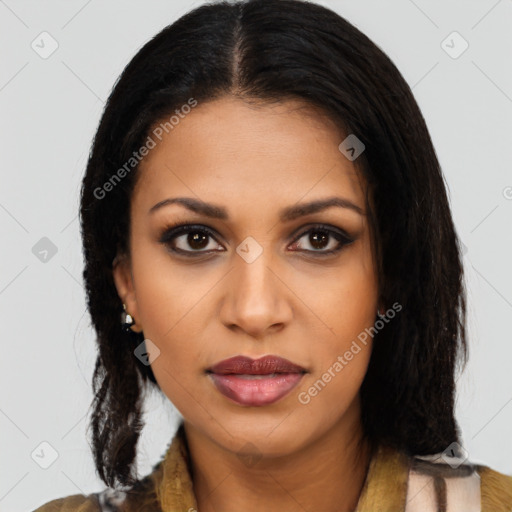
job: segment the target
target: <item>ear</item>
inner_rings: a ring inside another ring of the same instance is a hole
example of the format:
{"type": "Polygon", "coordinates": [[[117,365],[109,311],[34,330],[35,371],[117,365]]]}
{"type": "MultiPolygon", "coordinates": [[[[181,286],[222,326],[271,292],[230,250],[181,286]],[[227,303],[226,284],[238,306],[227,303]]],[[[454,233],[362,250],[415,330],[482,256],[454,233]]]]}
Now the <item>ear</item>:
{"type": "Polygon", "coordinates": [[[142,327],[139,322],[139,315],[137,305],[130,259],[125,255],[118,255],[113,261],[113,265],[112,269],[114,282],[119,296],[121,300],[126,306],[126,312],[130,314],[135,322],[130,329],[135,332],[142,332],[142,327]]]}

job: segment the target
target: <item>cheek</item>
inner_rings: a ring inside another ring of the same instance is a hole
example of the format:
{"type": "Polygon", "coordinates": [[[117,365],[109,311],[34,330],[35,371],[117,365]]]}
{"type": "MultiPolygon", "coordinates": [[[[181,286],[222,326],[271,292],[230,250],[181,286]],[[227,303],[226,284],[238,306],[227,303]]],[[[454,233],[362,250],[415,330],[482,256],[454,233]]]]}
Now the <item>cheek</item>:
{"type": "Polygon", "coordinates": [[[133,274],[137,300],[137,310],[145,338],[152,341],[146,345],[150,357],[152,370],[160,387],[172,401],[177,400],[187,387],[187,381],[196,378],[200,370],[197,359],[200,348],[195,345],[201,327],[194,319],[201,309],[201,299],[213,285],[208,279],[191,279],[192,267],[181,267],[178,272],[177,265],[171,265],[170,258],[162,248],[156,245],[143,247],[141,243],[132,253],[133,274]]]}
{"type": "Polygon", "coordinates": [[[367,328],[374,325],[377,312],[378,290],[375,275],[371,266],[364,259],[364,255],[358,256],[354,255],[346,264],[325,274],[320,284],[322,290],[310,288],[307,293],[308,303],[313,311],[318,312],[318,316],[322,319],[331,332],[332,336],[327,335],[331,342],[326,344],[341,350],[367,328]]]}
{"type": "Polygon", "coordinates": [[[358,392],[366,374],[372,350],[372,330],[376,316],[377,293],[372,274],[368,274],[361,266],[353,266],[337,281],[338,285],[329,287],[329,294],[324,294],[323,310],[317,303],[319,314],[331,330],[324,329],[323,334],[315,345],[314,356],[315,363],[313,373],[307,376],[298,392],[297,401],[311,417],[322,417],[327,421],[334,421],[349,408],[350,404],[358,398],[358,392]]]}
{"type": "Polygon", "coordinates": [[[314,375],[310,376],[301,388],[306,391],[311,401],[318,403],[333,400],[342,408],[342,400],[350,402],[357,393],[366,373],[371,353],[378,294],[375,276],[371,266],[362,254],[360,258],[354,257],[347,261],[347,265],[339,268],[330,275],[326,274],[324,292],[320,294],[310,289],[309,297],[317,297],[312,307],[327,327],[319,331],[319,338],[315,345],[315,362],[314,375]],[[316,382],[318,383],[313,390],[308,388],[316,382]],[[316,400],[312,399],[321,394],[323,398],[316,400]]]}
{"type": "MultiPolygon", "coordinates": [[[[202,302],[210,290],[214,287],[218,277],[213,273],[208,274],[200,271],[195,264],[186,265],[173,263],[171,257],[161,245],[147,243],[144,247],[138,247],[133,254],[133,270],[137,301],[137,309],[145,336],[163,342],[172,339],[175,334],[183,330],[185,325],[189,329],[195,325],[190,319],[197,315],[203,306],[202,302]]],[[[194,334],[188,330],[184,339],[194,334]]]]}
{"type": "Polygon", "coordinates": [[[297,408],[304,422],[310,422],[312,418],[320,419],[323,426],[334,424],[342,416],[358,410],[351,407],[359,398],[359,390],[365,377],[371,348],[370,344],[362,347],[360,352],[354,355],[351,361],[347,361],[343,364],[334,358],[322,367],[319,372],[308,377],[297,392],[297,408]]]}

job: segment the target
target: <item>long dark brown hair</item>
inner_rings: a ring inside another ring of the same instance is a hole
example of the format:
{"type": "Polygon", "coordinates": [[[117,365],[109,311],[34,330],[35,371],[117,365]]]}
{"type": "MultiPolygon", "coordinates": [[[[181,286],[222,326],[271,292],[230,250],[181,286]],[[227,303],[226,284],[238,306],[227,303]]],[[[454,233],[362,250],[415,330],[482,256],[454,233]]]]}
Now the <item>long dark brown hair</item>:
{"type": "Polygon", "coordinates": [[[192,98],[201,103],[228,95],[250,100],[271,101],[299,99],[324,111],[347,134],[356,134],[366,147],[356,162],[371,193],[368,208],[378,270],[380,296],[388,307],[397,301],[403,310],[375,336],[368,371],[360,391],[364,436],[371,444],[386,443],[413,455],[441,452],[460,437],[454,414],[455,375],[458,362],[467,358],[465,317],[466,309],[460,250],[451,215],[443,175],[423,117],[407,83],[390,59],[367,37],[337,13],[313,3],[299,0],[251,0],[209,3],[192,10],[149,40],[127,65],[110,94],[93,143],[81,189],[80,223],[85,261],[84,277],[89,311],[97,337],[98,354],[93,379],[92,448],[99,477],[109,486],[132,486],[137,478],[133,473],[137,444],[143,425],[144,392],[157,384],[151,368],[134,356],[134,348],[144,340],[143,334],[127,333],[120,328],[121,302],[113,281],[112,266],[115,256],[129,253],[130,200],[138,172],[136,166],[103,196],[99,192],[143,144],[155,122],[168,117],[192,98]]]}

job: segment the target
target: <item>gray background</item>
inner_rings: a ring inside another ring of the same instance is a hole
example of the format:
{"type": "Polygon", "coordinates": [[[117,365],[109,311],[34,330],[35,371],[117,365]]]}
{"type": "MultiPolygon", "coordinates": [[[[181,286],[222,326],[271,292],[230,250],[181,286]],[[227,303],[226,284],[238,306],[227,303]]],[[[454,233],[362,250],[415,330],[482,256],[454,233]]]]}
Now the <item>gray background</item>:
{"type": "MultiPolygon", "coordinates": [[[[125,65],[148,39],[201,1],[30,1],[0,0],[0,35],[2,52],[0,87],[2,157],[0,199],[1,246],[0,307],[2,334],[0,425],[1,430],[0,511],[28,511],[54,498],[104,489],[104,485],[96,476],[85,432],[86,416],[92,396],[90,382],[95,358],[93,337],[81,281],[82,261],[77,214],[79,189],[91,141],[110,90],[125,65]],[[44,460],[30,454],[41,453],[41,442],[48,442],[59,456],[47,470],[39,466],[44,460]],[[39,35],[46,30],[59,45],[55,53],[44,59],[30,45],[39,45],[39,52],[51,50],[51,39],[39,35]],[[46,236],[58,251],[41,262],[41,249],[49,246],[46,236]]],[[[470,363],[458,382],[457,414],[463,433],[463,443],[471,459],[512,475],[512,383],[510,375],[512,344],[509,328],[512,310],[511,231],[512,209],[511,139],[512,101],[512,0],[445,1],[397,0],[386,2],[375,0],[319,1],[332,8],[363,31],[390,56],[410,84],[429,127],[446,178],[457,229],[466,248],[465,259],[469,303],[470,363]],[[470,46],[458,58],[463,42],[448,35],[457,30],[470,46]]],[[[146,474],[163,453],[176,427],[177,414],[167,400],[152,397],[147,406],[147,425],[140,444],[139,475],[146,474]]]]}

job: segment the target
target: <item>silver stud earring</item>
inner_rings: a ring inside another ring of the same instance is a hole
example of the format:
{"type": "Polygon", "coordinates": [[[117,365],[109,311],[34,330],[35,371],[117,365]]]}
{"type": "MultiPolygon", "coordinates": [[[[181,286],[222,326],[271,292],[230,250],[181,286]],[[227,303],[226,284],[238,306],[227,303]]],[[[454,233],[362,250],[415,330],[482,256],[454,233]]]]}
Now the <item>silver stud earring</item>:
{"type": "Polygon", "coordinates": [[[130,332],[131,331],[131,327],[135,324],[133,317],[128,313],[126,309],[126,306],[123,302],[123,307],[124,311],[121,314],[121,321],[122,327],[126,332],[130,332]]]}

